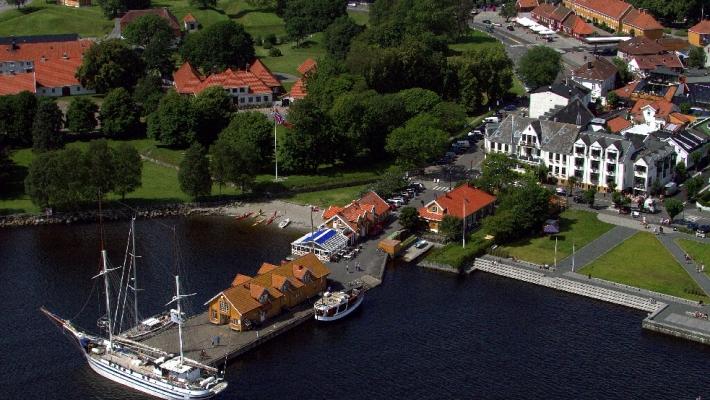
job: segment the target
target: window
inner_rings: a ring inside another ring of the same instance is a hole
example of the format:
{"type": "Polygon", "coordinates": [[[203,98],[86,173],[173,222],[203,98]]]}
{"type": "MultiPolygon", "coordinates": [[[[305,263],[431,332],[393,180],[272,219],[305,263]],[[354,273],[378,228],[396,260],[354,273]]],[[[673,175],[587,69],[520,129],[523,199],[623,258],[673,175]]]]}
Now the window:
{"type": "Polygon", "coordinates": [[[508,145],[506,144],[504,144],[503,147],[504,152],[507,152],[508,150],[508,145]]]}
{"type": "Polygon", "coordinates": [[[563,167],[561,169],[561,174],[562,176],[566,176],[566,169],[567,168],[563,167]]]}
{"type": "Polygon", "coordinates": [[[268,96],[264,96],[263,99],[264,102],[268,102],[269,100],[268,96]]]}
{"type": "Polygon", "coordinates": [[[55,93],[55,88],[52,88],[51,91],[53,93],[55,93]]]}
{"type": "Polygon", "coordinates": [[[229,313],[229,304],[223,297],[219,302],[219,306],[220,312],[225,313],[229,313]]]}
{"type": "Polygon", "coordinates": [[[245,92],[245,88],[244,87],[240,87],[239,90],[240,93],[244,93],[245,92]]]}
{"type": "Polygon", "coordinates": [[[246,102],[245,101],[245,99],[246,98],[243,97],[239,98],[239,102],[242,103],[246,102]]]}
{"type": "Polygon", "coordinates": [[[254,99],[253,97],[249,97],[248,100],[249,103],[252,103],[254,99]]]}
{"type": "Polygon", "coordinates": [[[438,208],[435,206],[434,205],[431,209],[431,210],[433,213],[437,213],[438,212],[438,208]]]}
{"type": "Polygon", "coordinates": [[[217,318],[217,311],[213,309],[211,311],[211,318],[214,320],[218,319],[217,318]]]}

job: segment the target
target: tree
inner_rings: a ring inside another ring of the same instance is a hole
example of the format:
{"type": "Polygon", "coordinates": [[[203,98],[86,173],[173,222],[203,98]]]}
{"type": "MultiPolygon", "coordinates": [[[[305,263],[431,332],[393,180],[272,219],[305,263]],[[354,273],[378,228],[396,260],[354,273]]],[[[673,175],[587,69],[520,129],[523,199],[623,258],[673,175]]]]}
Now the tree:
{"type": "Polygon", "coordinates": [[[470,111],[479,111],[483,105],[494,105],[512,88],[513,70],[513,63],[502,48],[494,46],[465,52],[460,56],[451,58],[451,67],[455,73],[458,87],[457,92],[458,101],[470,111]]]}
{"type": "Polygon", "coordinates": [[[630,199],[626,196],[625,196],[620,192],[613,192],[612,195],[612,201],[615,205],[618,208],[622,206],[626,205],[630,203],[630,199]]]}
{"type": "Polygon", "coordinates": [[[116,147],[113,159],[115,169],[115,173],[113,178],[114,186],[113,191],[121,196],[122,200],[125,199],[126,194],[132,192],[136,189],[141,186],[142,178],[142,161],[139,153],[134,147],[126,143],[121,143],[116,147]]]}
{"type": "Polygon", "coordinates": [[[680,161],[675,165],[674,169],[675,177],[675,181],[678,183],[684,182],[687,176],[687,170],[684,162],[680,161]]]}
{"type": "Polygon", "coordinates": [[[88,172],[85,184],[87,198],[92,198],[100,200],[115,189],[115,185],[116,167],[114,150],[110,148],[106,139],[100,139],[91,141],[87,150],[83,155],[83,166],[88,172]]]}
{"type": "Polygon", "coordinates": [[[518,73],[522,80],[528,87],[535,88],[552,84],[561,70],[561,57],[559,53],[550,47],[542,46],[535,46],[526,52],[520,60],[518,68],[518,73]]]}
{"type": "Polygon", "coordinates": [[[17,10],[21,8],[26,4],[27,0],[6,0],[7,4],[16,6],[17,10]]]}
{"type": "Polygon", "coordinates": [[[613,64],[616,66],[621,84],[625,84],[629,82],[633,79],[633,74],[629,71],[627,62],[622,59],[618,57],[613,57],[612,60],[613,64]]]}
{"type": "Polygon", "coordinates": [[[577,177],[575,176],[570,176],[567,180],[567,184],[569,191],[570,195],[571,194],[578,181],[577,177]]]}
{"type": "Polygon", "coordinates": [[[488,192],[493,193],[500,192],[503,188],[511,186],[515,180],[519,178],[519,174],[514,171],[516,165],[515,161],[504,154],[498,153],[491,153],[486,156],[481,165],[481,177],[477,182],[477,186],[488,192]]]}
{"type": "Polygon", "coordinates": [[[390,133],[387,138],[386,150],[396,156],[398,165],[408,168],[422,166],[431,161],[441,156],[445,153],[448,143],[448,135],[440,128],[438,120],[429,114],[420,114],[407,121],[404,127],[397,128],[390,133]]]}
{"type": "Polygon", "coordinates": [[[194,142],[195,138],[195,121],[191,99],[171,90],[160,100],[158,108],[154,114],[148,119],[148,135],[152,138],[159,141],[164,145],[176,147],[185,148],[194,142]]]}
{"type": "Polygon", "coordinates": [[[595,189],[591,188],[590,189],[583,191],[582,195],[584,202],[585,203],[591,208],[594,206],[596,191],[595,189]]]}
{"type": "Polygon", "coordinates": [[[133,100],[128,91],[122,88],[118,88],[110,91],[104,99],[99,112],[99,119],[101,122],[101,130],[105,135],[113,137],[130,137],[134,130],[138,127],[139,121],[138,114],[135,112],[137,108],[133,100]]]}
{"type": "Polygon", "coordinates": [[[121,34],[129,44],[136,46],[143,47],[147,46],[156,36],[162,36],[173,37],[174,32],[166,20],[155,14],[146,14],[135,19],[122,30],[121,34]]]}
{"type": "Polygon", "coordinates": [[[202,9],[211,8],[213,8],[217,6],[217,0],[189,0],[189,4],[195,7],[198,7],[202,9]]]}
{"type": "Polygon", "coordinates": [[[703,157],[703,153],[699,150],[695,150],[697,151],[693,151],[690,155],[691,161],[692,161],[694,166],[697,171],[700,171],[700,163],[703,157]]]}
{"type": "Polygon", "coordinates": [[[83,167],[82,152],[75,148],[44,152],[32,161],[25,182],[25,190],[35,205],[42,207],[49,206],[63,208],[76,206],[80,202],[86,199],[86,184],[89,172],[83,167]]]}
{"type": "Polygon", "coordinates": [[[331,122],[327,115],[308,97],[293,103],[289,112],[289,120],[294,126],[283,139],[279,146],[279,159],[285,170],[293,172],[315,172],[320,164],[326,164],[333,161],[334,137],[331,127],[331,122]]]}
{"type": "Polygon", "coordinates": [[[195,66],[200,68],[207,73],[222,71],[228,67],[245,68],[255,57],[254,41],[249,33],[245,31],[243,26],[229,20],[215,23],[198,32],[190,34],[180,50],[183,59],[189,61],[195,66]]]}
{"type": "Polygon", "coordinates": [[[289,0],[286,4],[283,17],[286,31],[289,35],[297,41],[297,46],[300,46],[300,40],[308,34],[324,30],[339,17],[346,15],[346,0],[289,0]]]}
{"type": "Polygon", "coordinates": [[[434,117],[438,118],[441,123],[441,127],[451,135],[461,132],[467,126],[467,117],[465,108],[458,104],[451,102],[441,102],[434,107],[431,111],[431,113],[434,117]]]}
{"type": "Polygon", "coordinates": [[[607,105],[612,108],[616,108],[618,106],[620,99],[617,93],[613,91],[609,91],[606,96],[607,105]]]}
{"type": "Polygon", "coordinates": [[[404,106],[404,108],[409,117],[412,117],[422,113],[429,112],[442,101],[438,94],[428,89],[416,88],[411,88],[400,91],[396,94],[404,106]]]}
{"type": "Polygon", "coordinates": [[[392,167],[382,174],[380,178],[376,181],[371,189],[383,198],[387,198],[407,187],[407,181],[404,177],[404,171],[396,166],[392,167]]]}
{"type": "Polygon", "coordinates": [[[680,104],[679,109],[680,107],[680,112],[684,114],[690,114],[691,112],[691,104],[687,102],[684,102],[680,104]]]}
{"type": "Polygon", "coordinates": [[[324,41],[326,49],[330,55],[337,59],[344,59],[349,50],[352,39],[363,31],[364,27],[357,24],[355,22],[352,18],[347,15],[342,15],[333,21],[326,29],[324,33],[324,41]]]}
{"type": "Polygon", "coordinates": [[[152,38],[143,49],[141,56],[147,70],[157,74],[166,75],[170,75],[172,72],[176,61],[173,58],[173,50],[174,36],[161,33],[152,38]]]}
{"type": "Polygon", "coordinates": [[[96,116],[99,110],[99,106],[87,97],[73,97],[66,113],[66,126],[69,131],[79,134],[84,134],[95,131],[98,122],[96,116]]]}
{"type": "Polygon", "coordinates": [[[209,164],[204,147],[198,143],[194,143],[187,150],[183,159],[180,164],[180,169],[178,175],[178,179],[181,190],[195,200],[201,196],[209,195],[211,191],[212,182],[210,177],[209,164]]]}
{"type": "Polygon", "coordinates": [[[517,16],[517,9],[515,1],[507,1],[500,9],[499,15],[505,19],[507,23],[511,18],[517,16]]]}
{"type": "Polygon", "coordinates": [[[421,222],[419,216],[417,209],[415,207],[407,206],[400,209],[399,220],[401,227],[410,231],[416,231],[421,222]]]}
{"type": "Polygon", "coordinates": [[[701,176],[697,176],[687,180],[684,185],[686,189],[688,199],[695,199],[702,188],[704,184],[704,180],[701,176]]]}
{"type": "Polygon", "coordinates": [[[439,228],[439,233],[443,235],[447,241],[454,241],[461,237],[462,234],[463,220],[446,214],[440,223],[439,228]]]}
{"type": "Polygon", "coordinates": [[[42,98],[38,101],[37,110],[32,127],[33,146],[33,150],[38,152],[61,148],[64,143],[64,137],[61,131],[63,120],[63,114],[53,99],[49,98],[42,98]]]}
{"type": "Polygon", "coordinates": [[[247,142],[253,143],[255,147],[255,155],[258,156],[257,163],[262,164],[268,164],[273,162],[274,145],[273,128],[273,123],[263,113],[255,112],[239,112],[234,115],[226,128],[220,133],[220,137],[226,137],[235,145],[240,143],[247,142]]]}
{"type": "Polygon", "coordinates": [[[84,54],[81,65],[77,71],[76,75],[82,85],[90,89],[94,89],[100,93],[105,93],[114,88],[132,88],[143,74],[144,70],[143,62],[132,49],[128,48],[125,43],[117,39],[110,39],[92,45],[84,54]]]}
{"type": "Polygon", "coordinates": [[[150,0],[98,0],[99,5],[102,9],[104,14],[107,18],[114,18],[120,15],[120,14],[129,10],[143,9],[150,8],[151,5],[150,0]]]}
{"type": "Polygon", "coordinates": [[[607,181],[607,186],[609,190],[613,193],[616,192],[617,185],[613,178],[609,178],[607,181]]]}
{"type": "Polygon", "coordinates": [[[27,91],[23,91],[15,95],[4,96],[0,96],[0,138],[4,135],[6,144],[21,147],[25,147],[32,144],[32,127],[37,108],[37,99],[34,94],[27,91]]]}
{"type": "Polygon", "coordinates": [[[160,77],[156,75],[147,75],[139,80],[133,92],[133,96],[134,102],[141,108],[141,116],[147,116],[157,110],[160,100],[164,94],[162,90],[162,82],[160,77]]]}
{"type": "MultiPolygon", "coordinates": [[[[221,131],[229,124],[232,105],[230,96],[226,93],[222,87],[214,86],[204,90],[197,95],[192,102],[192,109],[194,117],[195,132],[198,141],[204,145],[207,146],[213,142],[221,131]]],[[[266,122],[265,116],[263,121],[266,122]]]]}
{"type": "Polygon", "coordinates": [[[706,64],[707,60],[707,56],[704,49],[705,48],[692,46],[688,54],[687,66],[691,68],[704,68],[706,64]]]}
{"type": "Polygon", "coordinates": [[[669,198],[664,201],[664,206],[672,222],[676,216],[682,212],[684,207],[682,202],[680,200],[673,198],[669,198]]]}

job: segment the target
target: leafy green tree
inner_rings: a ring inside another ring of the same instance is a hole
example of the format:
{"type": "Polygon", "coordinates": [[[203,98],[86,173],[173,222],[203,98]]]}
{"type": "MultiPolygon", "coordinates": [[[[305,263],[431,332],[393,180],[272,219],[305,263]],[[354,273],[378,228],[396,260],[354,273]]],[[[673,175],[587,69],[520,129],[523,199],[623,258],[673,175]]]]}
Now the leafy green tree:
{"type": "Polygon", "coordinates": [[[401,91],[397,93],[397,97],[400,99],[404,106],[406,113],[411,117],[415,116],[422,113],[429,112],[442,101],[438,94],[428,89],[416,88],[409,88],[401,91]]]}
{"type": "Polygon", "coordinates": [[[133,134],[139,123],[137,107],[128,91],[122,88],[118,88],[110,91],[105,97],[99,112],[99,119],[101,123],[101,129],[104,134],[111,137],[129,137],[133,134]]]}
{"type": "Polygon", "coordinates": [[[675,165],[674,169],[675,177],[675,181],[679,183],[685,181],[687,177],[687,170],[686,166],[684,162],[680,161],[675,165]]]}
{"type": "Polygon", "coordinates": [[[115,154],[114,150],[110,148],[106,139],[100,139],[91,141],[87,150],[83,155],[83,165],[86,170],[91,172],[87,174],[87,179],[85,183],[86,197],[88,198],[101,199],[111,192],[115,190],[115,179],[116,173],[115,154]]]}
{"type": "Polygon", "coordinates": [[[25,191],[30,197],[33,203],[41,207],[49,207],[67,208],[74,207],[86,199],[87,169],[83,167],[81,150],[74,148],[55,151],[43,152],[30,163],[28,174],[25,180],[25,191]]]}
{"type": "Polygon", "coordinates": [[[209,145],[216,139],[218,135],[229,123],[231,113],[232,105],[231,99],[221,86],[213,86],[204,90],[197,95],[192,102],[192,107],[194,118],[196,137],[203,145],[209,145]]]}
{"type": "MultiPolygon", "coordinates": [[[[479,111],[483,105],[494,105],[512,88],[513,70],[513,63],[502,48],[494,46],[465,52],[460,56],[451,58],[451,66],[456,74],[458,86],[458,101],[470,111],[479,111]]],[[[521,63],[521,68],[525,65],[521,63]]]]}
{"type": "Polygon", "coordinates": [[[157,111],[148,120],[148,135],[154,139],[159,141],[164,145],[183,148],[188,147],[195,139],[195,121],[191,99],[171,90],[160,100],[157,111]]]}
{"type": "Polygon", "coordinates": [[[173,71],[175,63],[173,56],[172,44],[175,38],[171,35],[162,34],[154,36],[148,43],[143,50],[141,56],[147,70],[157,74],[168,75],[173,71]]]}
{"type": "Polygon", "coordinates": [[[410,231],[416,231],[421,224],[421,220],[419,218],[418,210],[414,207],[407,206],[402,208],[399,215],[399,220],[401,227],[410,231]]]}
{"type": "Polygon", "coordinates": [[[40,207],[46,207],[50,205],[51,191],[51,187],[54,183],[54,180],[57,176],[55,169],[55,152],[45,152],[38,155],[31,163],[28,169],[28,174],[25,180],[25,191],[28,195],[34,204],[40,207]]]}
{"type": "Polygon", "coordinates": [[[489,153],[481,164],[481,178],[476,182],[479,187],[489,192],[494,193],[500,192],[504,188],[511,186],[515,180],[519,178],[519,174],[514,171],[516,162],[504,154],[498,153],[489,153]]]}
{"type": "Polygon", "coordinates": [[[242,135],[238,135],[231,137],[221,134],[212,147],[212,157],[211,170],[217,173],[219,177],[218,183],[231,182],[239,186],[243,192],[253,185],[259,165],[260,154],[257,150],[257,145],[248,136],[242,135]]]}
{"type": "Polygon", "coordinates": [[[134,147],[126,143],[121,143],[116,147],[113,158],[115,173],[113,180],[114,185],[113,189],[114,193],[120,195],[122,199],[125,199],[126,194],[132,192],[141,186],[142,180],[142,161],[139,153],[134,147]]]}
{"type": "Polygon", "coordinates": [[[279,159],[285,170],[292,172],[315,172],[320,164],[328,164],[333,161],[334,137],[331,127],[331,122],[327,115],[310,98],[306,97],[293,104],[289,112],[289,120],[294,126],[279,145],[279,159]]]}
{"type": "Polygon", "coordinates": [[[241,25],[230,20],[215,23],[198,32],[190,34],[187,38],[181,49],[182,58],[189,61],[195,66],[208,73],[221,71],[228,67],[244,68],[255,58],[254,42],[251,36],[241,25]]]}
{"type": "Polygon", "coordinates": [[[620,99],[617,93],[613,91],[609,91],[606,96],[607,105],[612,108],[618,107],[620,99]]]}
{"type": "Polygon", "coordinates": [[[629,82],[633,79],[633,74],[629,71],[627,62],[622,59],[618,57],[612,58],[612,63],[616,66],[621,84],[625,84],[629,82]]]}
{"type": "Polygon", "coordinates": [[[685,181],[684,185],[686,190],[688,200],[689,199],[695,199],[702,188],[705,182],[702,176],[696,176],[685,181]]]}
{"type": "Polygon", "coordinates": [[[324,33],[324,41],[326,49],[330,55],[337,59],[344,59],[349,50],[352,39],[363,31],[364,27],[355,23],[353,19],[347,15],[342,15],[333,21],[326,29],[324,33]]]}
{"type": "Polygon", "coordinates": [[[517,9],[515,1],[508,1],[500,7],[499,15],[505,19],[507,23],[511,18],[517,16],[517,9]]]}
{"type": "Polygon", "coordinates": [[[582,196],[584,201],[590,208],[594,206],[595,200],[596,190],[592,188],[585,190],[582,194],[582,196]]]}
{"type": "Polygon", "coordinates": [[[534,88],[552,84],[561,70],[561,57],[559,53],[550,47],[544,46],[535,46],[526,52],[519,62],[518,69],[518,73],[522,80],[529,87],[534,88]]]}
{"type": "Polygon", "coordinates": [[[397,128],[390,133],[387,138],[386,150],[396,156],[398,164],[404,167],[420,167],[433,160],[444,155],[448,142],[448,135],[440,127],[439,121],[434,117],[429,114],[420,114],[407,121],[404,127],[397,128]]]}
{"type": "Polygon", "coordinates": [[[5,141],[8,145],[12,145],[20,147],[25,147],[32,144],[32,127],[37,109],[37,99],[34,94],[27,91],[23,91],[15,95],[5,96],[0,96],[0,137],[5,136],[5,141]]]}
{"type": "Polygon", "coordinates": [[[202,9],[211,8],[213,8],[217,6],[217,0],[189,0],[189,4],[195,7],[198,7],[202,9]]]}
{"type": "Polygon", "coordinates": [[[691,48],[688,54],[687,65],[691,68],[704,68],[706,63],[707,57],[704,48],[700,47],[691,46],[691,48]]]}
{"type": "Polygon", "coordinates": [[[502,244],[508,242],[508,241],[517,237],[517,221],[512,210],[508,209],[498,209],[495,214],[487,217],[483,219],[483,229],[486,234],[493,236],[496,243],[502,244]]]}
{"type": "Polygon", "coordinates": [[[99,109],[98,105],[88,98],[84,97],[73,97],[66,113],[66,126],[69,131],[79,134],[84,134],[92,132],[96,129],[98,123],[96,115],[98,113],[99,109]]]}
{"type": "Polygon", "coordinates": [[[335,21],[338,17],[346,15],[346,0],[289,0],[286,4],[283,17],[286,31],[289,35],[296,40],[298,46],[305,35],[325,30],[329,25],[335,21]]]}
{"type": "MultiPolygon", "coordinates": [[[[658,19],[669,21],[695,21],[701,13],[701,4],[704,0],[632,0],[628,1],[637,8],[647,10],[658,19]]],[[[707,16],[707,3],[705,3],[705,12],[707,16]]]]}
{"type": "Polygon", "coordinates": [[[83,55],[82,63],[76,74],[82,85],[90,89],[94,89],[100,93],[105,93],[114,88],[132,88],[144,72],[144,66],[142,60],[123,41],[116,39],[111,39],[94,44],[83,55]]]}
{"type": "MultiPolygon", "coordinates": [[[[469,29],[465,25],[468,14],[473,7],[470,1],[464,0],[396,0],[392,1],[377,1],[370,8],[370,25],[375,37],[389,41],[396,41],[398,36],[415,35],[422,32],[428,32],[434,35],[443,37],[450,40],[469,29]]],[[[380,41],[380,44],[386,46],[390,45],[380,41]]]]}
{"type": "Polygon", "coordinates": [[[6,0],[6,3],[9,5],[13,5],[18,9],[22,8],[27,2],[27,0],[6,0]]]}
{"type": "Polygon", "coordinates": [[[234,115],[226,128],[219,135],[226,138],[236,145],[247,142],[254,144],[255,148],[254,152],[257,157],[257,163],[266,164],[273,162],[274,143],[273,130],[273,124],[263,113],[255,112],[239,112],[234,115]]]}
{"type": "Polygon", "coordinates": [[[438,118],[441,123],[441,127],[450,134],[453,135],[462,131],[467,126],[467,117],[465,108],[458,104],[451,102],[441,102],[434,107],[431,111],[431,113],[434,117],[438,118]]]}
{"type": "Polygon", "coordinates": [[[33,150],[39,152],[61,148],[64,144],[64,137],[62,132],[63,114],[53,99],[49,98],[42,98],[38,101],[37,110],[32,127],[33,146],[33,150]]]}
{"type": "Polygon", "coordinates": [[[447,241],[454,241],[460,239],[462,234],[463,220],[449,215],[445,215],[440,224],[439,229],[439,233],[443,235],[447,241]]]}
{"type": "Polygon", "coordinates": [[[404,170],[396,166],[390,168],[382,174],[380,178],[376,181],[371,189],[377,193],[381,198],[387,198],[398,192],[399,192],[407,186],[407,181],[404,177],[404,170]]]}
{"type": "Polygon", "coordinates": [[[680,107],[680,112],[684,114],[690,114],[691,112],[691,104],[687,102],[684,102],[680,104],[679,109],[680,107]]]}
{"type": "Polygon", "coordinates": [[[703,156],[703,154],[700,150],[696,150],[690,154],[690,157],[696,170],[700,171],[700,164],[702,160],[703,156]]]}
{"type": "Polygon", "coordinates": [[[620,207],[626,205],[630,203],[630,199],[622,194],[621,192],[613,192],[612,195],[612,201],[615,205],[616,207],[620,207]]]}
{"type": "Polygon", "coordinates": [[[520,186],[508,187],[499,197],[499,206],[496,211],[496,215],[486,219],[492,219],[483,224],[488,233],[494,236],[497,243],[501,243],[505,241],[515,239],[540,230],[543,222],[549,217],[549,200],[551,196],[550,191],[530,180],[523,180],[520,186]]]}
{"type": "Polygon", "coordinates": [[[676,216],[682,212],[684,208],[683,204],[680,200],[673,198],[669,198],[664,201],[664,206],[671,220],[672,221],[676,216]]]}
{"type": "Polygon", "coordinates": [[[181,190],[193,199],[211,194],[212,181],[210,176],[209,163],[203,146],[198,143],[194,143],[187,150],[183,159],[180,164],[180,169],[178,175],[178,179],[181,190]]]}
{"type": "Polygon", "coordinates": [[[145,47],[155,36],[164,36],[173,37],[173,31],[167,21],[155,14],[147,14],[137,18],[127,25],[121,33],[125,40],[130,44],[141,47],[145,47]]]}
{"type": "Polygon", "coordinates": [[[571,194],[572,194],[573,190],[578,182],[578,180],[576,176],[570,176],[567,180],[568,193],[571,194]]]}
{"type": "Polygon", "coordinates": [[[99,5],[103,11],[104,15],[108,18],[114,18],[119,16],[120,14],[129,10],[143,9],[150,8],[151,5],[150,0],[98,0],[99,5]]]}
{"type": "Polygon", "coordinates": [[[133,92],[133,100],[140,108],[141,112],[141,116],[147,116],[157,110],[160,100],[163,96],[162,83],[160,76],[154,75],[147,75],[139,80],[133,92]]]}

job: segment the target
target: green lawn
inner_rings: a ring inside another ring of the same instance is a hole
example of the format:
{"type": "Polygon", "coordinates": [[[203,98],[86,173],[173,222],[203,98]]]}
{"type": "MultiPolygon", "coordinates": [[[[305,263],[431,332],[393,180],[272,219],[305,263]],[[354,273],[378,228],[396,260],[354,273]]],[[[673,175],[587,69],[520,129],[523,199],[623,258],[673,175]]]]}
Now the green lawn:
{"type": "MultiPolygon", "coordinates": [[[[560,215],[560,233],[557,242],[557,258],[558,262],[571,254],[573,242],[577,250],[600,236],[611,229],[613,225],[599,221],[596,213],[579,210],[567,210],[560,215]]],[[[507,252],[510,256],[538,264],[554,264],[554,256],[555,241],[553,237],[545,235],[532,238],[526,238],[501,247],[502,251],[507,252]]]]}
{"type": "Polygon", "coordinates": [[[450,49],[460,53],[485,47],[503,47],[502,43],[485,32],[471,29],[470,32],[455,43],[448,44],[450,49]]]}
{"type": "Polygon", "coordinates": [[[362,25],[369,25],[369,13],[367,12],[351,10],[347,11],[349,15],[357,24],[362,25]]]}
{"type": "Polygon", "coordinates": [[[323,43],[323,33],[317,33],[310,36],[301,46],[296,48],[293,43],[287,43],[275,46],[282,51],[282,56],[276,57],[268,56],[269,50],[257,46],[256,51],[257,55],[271,71],[288,73],[293,75],[300,76],[296,68],[304,61],[309,58],[316,60],[325,54],[325,49],[323,43]]]}
{"type": "Polygon", "coordinates": [[[306,204],[316,205],[324,208],[330,205],[346,205],[351,201],[358,198],[360,194],[366,190],[370,185],[357,185],[355,186],[351,186],[327,190],[299,193],[298,193],[288,198],[288,201],[299,204],[308,205],[306,204]]]}
{"type": "Polygon", "coordinates": [[[676,239],[675,241],[684,251],[690,255],[697,264],[702,265],[704,264],[706,268],[705,273],[710,275],[710,245],[692,240],[684,239],[676,239]]]}
{"type": "Polygon", "coordinates": [[[99,6],[75,8],[52,4],[40,0],[36,0],[19,10],[13,9],[0,13],[0,36],[77,33],[83,37],[102,37],[112,29],[113,25],[112,21],[104,17],[99,6]]]}
{"type": "Polygon", "coordinates": [[[706,302],[710,300],[653,234],[645,232],[639,232],[579,271],[583,274],[591,274],[591,276],[684,298],[706,302]]]}
{"type": "Polygon", "coordinates": [[[485,239],[482,231],[478,230],[467,238],[467,242],[465,247],[463,247],[461,241],[453,242],[439,248],[432,249],[426,256],[427,261],[451,266],[455,268],[460,268],[470,262],[475,258],[484,254],[486,250],[492,243],[485,239]]]}

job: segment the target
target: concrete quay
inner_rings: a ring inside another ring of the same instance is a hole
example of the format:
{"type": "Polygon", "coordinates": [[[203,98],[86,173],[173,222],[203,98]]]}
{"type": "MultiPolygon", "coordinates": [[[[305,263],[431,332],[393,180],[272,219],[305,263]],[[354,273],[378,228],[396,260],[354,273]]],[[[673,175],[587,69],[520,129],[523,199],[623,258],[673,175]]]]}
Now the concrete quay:
{"type": "Polygon", "coordinates": [[[595,278],[591,278],[576,273],[544,269],[539,265],[517,262],[507,259],[490,256],[486,256],[476,259],[472,266],[465,273],[469,273],[478,270],[583,296],[648,312],[641,325],[644,329],[704,344],[710,344],[710,323],[707,319],[692,317],[694,313],[710,314],[708,307],[693,301],[595,278]]]}

